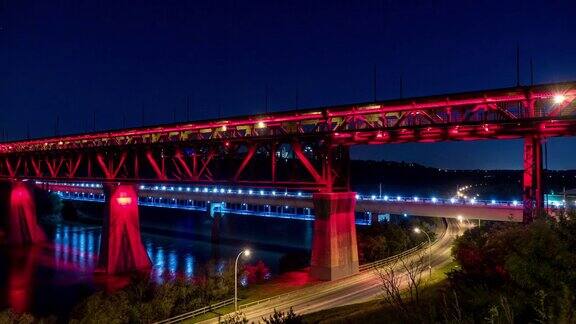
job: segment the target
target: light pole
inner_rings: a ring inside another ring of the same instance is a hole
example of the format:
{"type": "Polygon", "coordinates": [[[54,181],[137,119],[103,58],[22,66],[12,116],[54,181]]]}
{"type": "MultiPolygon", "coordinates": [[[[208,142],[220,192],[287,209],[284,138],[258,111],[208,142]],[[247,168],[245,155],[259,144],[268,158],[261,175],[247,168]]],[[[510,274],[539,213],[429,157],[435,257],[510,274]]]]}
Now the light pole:
{"type": "Polygon", "coordinates": [[[459,215],[456,217],[459,222],[461,223],[465,221],[469,224],[467,225],[471,225],[470,221],[466,218],[461,215],[459,215]]]}
{"type": "Polygon", "coordinates": [[[250,254],[250,250],[248,249],[244,249],[246,250],[242,250],[237,256],[235,262],[234,274],[235,278],[235,282],[234,301],[234,307],[236,312],[238,311],[238,307],[237,303],[238,299],[238,293],[237,295],[238,290],[238,286],[237,282],[238,276],[238,269],[237,271],[238,266],[238,262],[241,255],[244,254],[247,256],[251,255],[250,254]]]}
{"type": "MultiPolygon", "coordinates": [[[[473,227],[474,225],[470,220],[466,218],[461,215],[459,215],[456,217],[459,222],[462,223],[464,221],[466,221],[470,227],[473,227]]],[[[480,219],[478,219],[478,227],[480,227],[480,219]]]]}
{"type": "Polygon", "coordinates": [[[426,231],[422,230],[418,227],[416,227],[415,226],[414,231],[416,234],[423,233],[425,234],[428,240],[428,261],[429,273],[429,277],[431,277],[431,239],[429,235],[428,235],[426,231]]]}

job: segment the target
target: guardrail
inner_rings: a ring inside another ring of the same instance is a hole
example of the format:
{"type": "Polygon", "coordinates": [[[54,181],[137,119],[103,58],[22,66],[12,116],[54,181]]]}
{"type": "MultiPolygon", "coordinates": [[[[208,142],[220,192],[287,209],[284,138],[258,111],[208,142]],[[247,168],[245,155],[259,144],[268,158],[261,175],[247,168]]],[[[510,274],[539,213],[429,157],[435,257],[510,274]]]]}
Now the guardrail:
{"type": "MultiPolygon", "coordinates": [[[[419,250],[425,248],[429,243],[425,241],[410,249],[384,259],[364,264],[359,266],[359,271],[362,272],[376,268],[382,267],[390,263],[398,260],[419,250]]],[[[433,244],[440,239],[444,237],[447,229],[447,224],[444,219],[444,229],[441,233],[439,237],[431,244],[433,244]]]]}
{"type": "Polygon", "coordinates": [[[189,318],[195,317],[206,313],[219,308],[230,305],[234,303],[234,297],[226,300],[210,305],[204,307],[193,311],[178,315],[174,317],[153,323],[156,324],[166,324],[177,323],[189,318]]]}
{"type": "Polygon", "coordinates": [[[428,242],[423,242],[408,250],[402,252],[396,255],[380,260],[365,264],[360,265],[359,267],[359,271],[362,272],[376,268],[378,268],[411,254],[422,248],[427,245],[428,245],[428,242]]]}
{"type": "MultiPolygon", "coordinates": [[[[161,321],[153,323],[156,324],[164,324],[177,323],[186,319],[201,315],[218,308],[233,304],[234,300],[233,298],[214,304],[186,313],[161,321]]],[[[359,266],[359,271],[363,272],[383,266],[394,261],[396,261],[421,249],[425,248],[428,244],[428,242],[423,242],[410,249],[396,255],[380,260],[359,266]]],[[[239,305],[238,310],[245,309],[249,307],[266,303],[275,300],[277,300],[289,295],[294,294],[294,291],[290,291],[285,293],[247,303],[239,305]]],[[[444,225],[444,229],[440,235],[432,244],[445,236],[447,229],[447,224],[446,220],[443,220],[444,225]]],[[[316,284],[306,288],[311,289],[316,289],[320,286],[331,284],[329,281],[316,284]]],[[[304,290],[300,290],[300,294],[304,292],[304,290]]]]}

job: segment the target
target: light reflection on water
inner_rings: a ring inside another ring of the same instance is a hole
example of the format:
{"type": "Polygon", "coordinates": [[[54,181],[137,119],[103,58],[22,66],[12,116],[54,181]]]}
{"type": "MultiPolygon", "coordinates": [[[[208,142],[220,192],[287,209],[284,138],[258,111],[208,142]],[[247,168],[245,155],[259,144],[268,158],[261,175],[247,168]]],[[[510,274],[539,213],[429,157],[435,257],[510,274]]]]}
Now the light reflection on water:
{"type": "MultiPolygon", "coordinates": [[[[86,273],[92,273],[97,265],[101,231],[99,227],[91,227],[79,225],[60,225],[55,228],[53,243],[53,252],[54,268],[58,270],[68,270],[72,268],[76,271],[86,273]]],[[[147,253],[151,260],[152,265],[151,276],[156,282],[163,282],[168,278],[172,278],[179,276],[189,280],[194,276],[195,270],[194,268],[197,263],[191,251],[187,251],[186,246],[182,246],[178,249],[168,246],[167,248],[165,240],[158,237],[143,235],[143,240],[147,253]]]]}
{"type": "MultiPolygon", "coordinates": [[[[47,242],[35,247],[19,248],[0,246],[0,309],[10,307],[20,312],[25,311],[42,316],[52,315],[65,316],[80,301],[95,291],[117,289],[128,281],[117,280],[113,277],[94,273],[98,263],[101,227],[97,225],[63,223],[46,228],[47,242]]],[[[226,263],[237,255],[239,249],[245,247],[244,243],[231,243],[214,245],[208,240],[198,240],[190,239],[193,235],[172,236],[171,234],[159,235],[142,232],[142,241],[153,266],[149,274],[152,280],[159,283],[178,277],[188,280],[202,273],[204,265],[215,259],[214,270],[218,274],[224,271],[226,263]]],[[[293,251],[292,245],[302,244],[302,238],[292,233],[305,233],[308,223],[294,221],[289,239],[277,240],[278,245],[258,248],[249,260],[250,264],[262,260],[274,273],[278,270],[279,259],[288,251],[293,251]]],[[[254,231],[240,241],[247,243],[264,237],[266,241],[275,242],[265,236],[272,226],[278,226],[285,230],[287,224],[285,219],[281,225],[268,222],[264,225],[249,225],[254,231]]],[[[235,231],[246,233],[246,229],[233,227],[235,231]]]]}

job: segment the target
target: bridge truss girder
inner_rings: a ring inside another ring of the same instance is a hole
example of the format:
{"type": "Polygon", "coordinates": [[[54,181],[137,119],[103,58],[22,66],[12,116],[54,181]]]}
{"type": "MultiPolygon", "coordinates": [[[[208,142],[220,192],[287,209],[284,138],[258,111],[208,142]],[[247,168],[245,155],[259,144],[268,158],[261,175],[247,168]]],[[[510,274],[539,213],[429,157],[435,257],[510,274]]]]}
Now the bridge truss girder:
{"type": "Polygon", "coordinates": [[[347,146],[330,144],[329,139],[317,139],[305,141],[294,138],[290,140],[234,140],[200,141],[189,143],[167,143],[160,145],[137,145],[113,147],[102,149],[43,151],[0,156],[0,177],[9,179],[24,178],[34,179],[72,181],[76,180],[112,182],[172,182],[185,183],[243,185],[255,187],[281,187],[325,191],[343,191],[348,189],[349,150],[347,146]]]}

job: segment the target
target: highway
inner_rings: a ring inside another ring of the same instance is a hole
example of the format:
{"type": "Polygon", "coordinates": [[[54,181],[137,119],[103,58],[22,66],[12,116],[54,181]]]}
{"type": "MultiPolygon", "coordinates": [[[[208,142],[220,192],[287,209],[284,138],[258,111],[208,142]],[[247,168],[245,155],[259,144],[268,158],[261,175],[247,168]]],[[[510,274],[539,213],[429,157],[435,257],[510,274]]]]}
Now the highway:
{"type": "MultiPolygon", "coordinates": [[[[381,287],[381,280],[375,270],[369,270],[356,275],[331,282],[327,282],[304,288],[282,296],[282,297],[263,304],[250,306],[241,310],[250,322],[256,322],[261,321],[263,317],[267,317],[273,313],[275,309],[285,311],[292,307],[297,314],[305,314],[355,303],[365,302],[380,297],[382,293],[381,287]]],[[[454,239],[463,232],[464,228],[457,221],[449,220],[446,232],[430,248],[432,268],[440,268],[451,261],[451,246],[454,239]]],[[[202,323],[218,323],[218,318],[203,321],[202,323]]],[[[414,254],[407,258],[415,258],[414,254]]],[[[400,264],[396,263],[399,270],[400,264]]],[[[427,263],[427,257],[423,260],[427,263]]],[[[426,273],[423,278],[427,277],[426,273]]]]}

